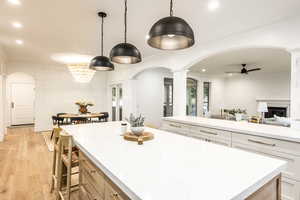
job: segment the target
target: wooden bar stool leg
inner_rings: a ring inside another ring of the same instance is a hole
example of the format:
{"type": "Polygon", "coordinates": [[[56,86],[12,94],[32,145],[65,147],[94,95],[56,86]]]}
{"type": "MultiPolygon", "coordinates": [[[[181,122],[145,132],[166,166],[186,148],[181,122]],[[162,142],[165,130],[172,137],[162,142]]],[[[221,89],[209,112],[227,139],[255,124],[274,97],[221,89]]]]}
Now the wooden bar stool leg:
{"type": "MultiPolygon", "coordinates": [[[[72,162],[71,164],[72,160],[72,153],[68,153],[68,159],[69,161],[67,165],[67,200],[70,200],[70,196],[71,184],[71,174],[72,166],[71,168],[72,162]]],[[[72,145],[69,145],[68,148],[68,152],[72,152],[72,145]]],[[[72,139],[73,138],[69,137],[69,144],[72,144],[72,139]]]]}

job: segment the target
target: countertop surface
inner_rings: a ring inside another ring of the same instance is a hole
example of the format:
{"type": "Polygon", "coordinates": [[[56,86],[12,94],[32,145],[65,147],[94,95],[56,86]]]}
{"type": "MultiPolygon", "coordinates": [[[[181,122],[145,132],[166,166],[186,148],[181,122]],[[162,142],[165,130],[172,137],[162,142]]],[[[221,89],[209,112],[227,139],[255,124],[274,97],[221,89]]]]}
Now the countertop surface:
{"type": "Polygon", "coordinates": [[[300,131],[287,127],[283,127],[271,125],[259,124],[251,123],[244,121],[239,121],[241,122],[234,121],[215,119],[187,116],[177,116],[173,117],[169,117],[163,118],[164,120],[182,123],[186,124],[197,125],[206,127],[219,129],[236,132],[240,133],[244,133],[252,135],[260,136],[295,142],[300,143],[300,131]]]}
{"type": "Polygon", "coordinates": [[[136,142],[125,141],[121,135],[121,122],[108,122],[106,123],[100,123],[65,126],[62,127],[65,131],[73,136],[75,142],[84,153],[101,169],[133,200],[164,200],[168,199],[177,200],[197,200],[201,199],[210,200],[238,200],[246,198],[277,175],[285,168],[286,162],[279,160],[239,150],[194,139],[155,129],[146,128],[146,131],[152,132],[155,136],[154,140],[148,141],[139,146],[136,142]]]}

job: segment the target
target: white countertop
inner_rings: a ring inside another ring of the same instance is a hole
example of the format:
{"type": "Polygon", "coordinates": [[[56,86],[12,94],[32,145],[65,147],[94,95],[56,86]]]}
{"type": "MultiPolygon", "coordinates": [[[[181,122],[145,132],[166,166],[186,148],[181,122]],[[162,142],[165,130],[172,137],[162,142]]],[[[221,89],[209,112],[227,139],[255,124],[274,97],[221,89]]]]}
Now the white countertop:
{"type": "Polygon", "coordinates": [[[201,141],[196,139],[186,137],[155,129],[146,128],[156,136],[154,140],[145,142],[144,145],[138,145],[134,142],[126,141],[120,136],[121,133],[120,122],[109,122],[107,123],[99,123],[67,126],[63,126],[63,129],[74,137],[74,141],[87,156],[101,169],[133,200],[164,200],[168,199],[177,200],[197,200],[201,199],[210,200],[240,200],[247,197],[277,175],[284,169],[286,162],[279,160],[239,150],[201,141]]]}
{"type": "Polygon", "coordinates": [[[244,133],[252,135],[260,136],[295,142],[300,143],[300,131],[290,128],[270,125],[251,123],[244,121],[239,121],[241,122],[234,121],[215,119],[198,117],[186,116],[170,117],[163,118],[164,120],[194,125],[197,126],[197,125],[205,127],[219,129],[236,132],[240,133],[244,133]]]}

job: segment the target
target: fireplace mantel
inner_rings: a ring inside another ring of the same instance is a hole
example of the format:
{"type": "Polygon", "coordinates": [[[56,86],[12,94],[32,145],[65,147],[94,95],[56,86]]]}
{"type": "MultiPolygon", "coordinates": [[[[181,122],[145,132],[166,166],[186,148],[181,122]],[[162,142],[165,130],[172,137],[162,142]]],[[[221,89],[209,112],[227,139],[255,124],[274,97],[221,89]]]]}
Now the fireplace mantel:
{"type": "Polygon", "coordinates": [[[257,103],[262,102],[267,102],[269,108],[270,107],[282,107],[287,109],[287,117],[291,116],[290,115],[290,99],[286,98],[257,98],[256,101],[257,103]]]}

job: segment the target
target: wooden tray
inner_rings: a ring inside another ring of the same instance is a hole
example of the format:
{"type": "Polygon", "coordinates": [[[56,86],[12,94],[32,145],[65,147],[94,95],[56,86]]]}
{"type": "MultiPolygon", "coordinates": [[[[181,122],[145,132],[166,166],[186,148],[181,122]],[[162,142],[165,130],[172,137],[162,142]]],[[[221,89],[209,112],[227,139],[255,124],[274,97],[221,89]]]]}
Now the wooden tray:
{"type": "Polygon", "coordinates": [[[125,140],[138,142],[139,145],[142,145],[144,141],[148,141],[154,139],[154,135],[152,133],[148,132],[144,132],[143,135],[139,136],[137,136],[130,132],[126,132],[123,136],[123,137],[125,140]]]}

